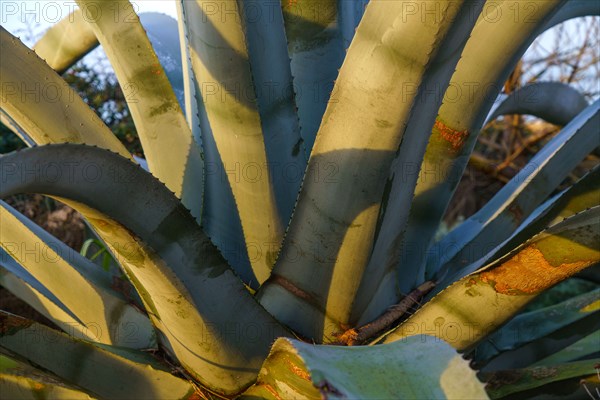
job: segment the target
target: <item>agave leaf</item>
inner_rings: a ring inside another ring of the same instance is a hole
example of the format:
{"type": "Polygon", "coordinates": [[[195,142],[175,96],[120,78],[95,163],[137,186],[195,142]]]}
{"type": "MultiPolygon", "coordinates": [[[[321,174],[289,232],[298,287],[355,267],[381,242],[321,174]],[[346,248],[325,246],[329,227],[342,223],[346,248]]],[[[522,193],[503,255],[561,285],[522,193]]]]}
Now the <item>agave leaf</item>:
{"type": "MultiPolygon", "coordinates": [[[[282,218],[285,208],[279,209],[278,190],[275,186],[274,174],[281,173],[282,166],[270,168],[268,141],[276,133],[264,131],[265,123],[253,78],[244,31],[242,2],[183,1],[184,16],[187,28],[192,66],[201,97],[198,104],[202,127],[203,143],[207,157],[207,200],[207,210],[203,224],[217,245],[226,253],[233,253],[228,259],[238,258],[234,264],[245,280],[249,278],[255,286],[269,276],[286,224],[282,218]],[[253,273],[243,264],[249,259],[253,273]],[[235,257],[240,252],[245,254],[235,257]]],[[[278,132],[283,142],[296,144],[297,140],[286,137],[294,132],[278,132]]],[[[294,156],[292,147],[282,148],[286,155],[294,156]]],[[[281,111],[289,111],[289,101],[281,111]]],[[[276,114],[269,117],[277,118],[276,114]]]]}
{"type": "Polygon", "coordinates": [[[318,346],[288,339],[279,339],[275,344],[261,371],[257,384],[249,389],[241,398],[263,398],[278,399],[282,398],[341,399],[424,398],[472,398],[483,399],[487,398],[483,385],[477,379],[474,371],[469,368],[468,362],[460,357],[451,346],[434,337],[418,336],[388,345],[367,347],[318,346]]]}
{"type": "MultiPolygon", "coordinates": [[[[34,289],[41,297],[36,298],[42,303],[52,302],[55,306],[41,311],[67,332],[78,331],[82,336],[101,343],[138,348],[148,348],[155,345],[155,337],[153,328],[145,314],[126,302],[124,298],[112,289],[109,277],[84,257],[68,247],[8,205],[0,200],[0,245],[28,274],[19,274],[22,280],[34,289]],[[62,311],[57,314],[50,314],[58,308],[62,311]],[[66,320],[58,319],[67,316],[66,320]]],[[[19,272],[4,265],[14,273],[19,272]]]]}
{"type": "Polygon", "coordinates": [[[197,143],[202,147],[202,142],[201,125],[199,115],[197,96],[197,88],[192,71],[188,37],[183,10],[182,1],[175,1],[177,12],[177,18],[179,39],[179,43],[181,58],[184,95],[184,104],[183,108],[185,112],[187,122],[197,143]]]}
{"type": "MultiPolygon", "coordinates": [[[[600,329],[600,320],[596,314],[580,320],[573,323],[547,335],[529,343],[525,344],[520,348],[504,352],[492,359],[480,369],[485,372],[517,368],[524,368],[536,363],[547,356],[558,352],[572,344],[581,338],[585,337],[585,334],[600,329]]],[[[480,364],[473,364],[478,367],[480,364]]],[[[592,354],[594,357],[598,354],[592,354]]]]}
{"type": "Polygon", "coordinates": [[[66,17],[48,29],[44,35],[33,47],[38,56],[46,61],[47,64],[59,74],[63,73],[92,50],[99,45],[95,34],[79,9],[71,13],[66,17]]]}
{"type": "Polygon", "coordinates": [[[115,256],[103,240],[93,228],[89,222],[83,219],[87,226],[86,233],[87,240],[83,243],[79,253],[93,262],[96,266],[95,270],[102,269],[104,273],[108,276],[112,285],[118,292],[123,294],[128,301],[143,310],[143,303],[134,287],[127,279],[120,265],[115,256]]]}
{"type": "MultiPolygon", "coordinates": [[[[304,151],[307,158],[310,154],[324,113],[345,55],[345,51],[351,42],[344,43],[341,33],[340,12],[344,9],[349,10],[353,7],[358,7],[362,1],[314,0],[281,1],[292,76],[302,137],[304,144],[304,151]]],[[[348,19],[344,25],[348,25],[345,30],[349,35],[351,23],[348,19]]]]}
{"type": "Polygon", "coordinates": [[[355,34],[357,28],[365,12],[369,0],[344,1],[342,0],[337,3],[337,25],[343,39],[343,46],[344,50],[348,49],[355,34]]]}
{"type": "Polygon", "coordinates": [[[584,96],[571,86],[560,82],[535,82],[516,90],[508,95],[493,112],[488,119],[486,124],[502,115],[511,114],[526,114],[535,116],[557,125],[566,125],[588,106],[588,103],[584,96]]]}
{"type": "Polygon", "coordinates": [[[598,284],[600,285],[600,265],[597,266],[583,271],[577,275],[577,279],[578,278],[589,283],[593,283],[598,284]]]}
{"type": "Polygon", "coordinates": [[[235,394],[253,381],[275,338],[289,335],[267,312],[259,306],[177,198],[149,174],[131,162],[105,150],[82,145],[62,144],[24,150],[0,157],[0,171],[6,171],[0,193],[0,197],[20,192],[35,193],[41,192],[70,199],[92,224],[116,256],[139,293],[153,321],[164,335],[179,360],[194,377],[211,389],[225,394],[235,394]],[[61,172],[53,176],[21,174],[35,166],[46,172],[49,163],[59,166],[61,172]],[[92,180],[84,171],[91,163],[98,174],[92,180]],[[122,207],[126,203],[145,207],[122,207]]]}
{"type": "MultiPolygon", "coordinates": [[[[107,337],[96,322],[91,322],[86,325],[53,294],[7,254],[4,250],[0,248],[0,255],[2,259],[0,263],[0,284],[20,299],[29,305],[41,314],[52,321],[64,331],[74,337],[96,342],[106,341],[107,337]]],[[[121,330],[112,332],[112,337],[108,337],[108,341],[115,340],[119,345],[129,346],[133,343],[139,342],[137,335],[138,325],[125,323],[121,330]]]]}
{"type": "Polygon", "coordinates": [[[38,400],[36,399],[77,400],[92,399],[95,398],[77,388],[62,381],[57,377],[0,353],[0,392],[5,399],[38,400]]]}
{"type": "MultiPolygon", "coordinates": [[[[23,131],[37,144],[60,143],[64,142],[85,143],[108,149],[127,157],[131,157],[127,150],[112,133],[101,120],[66,82],[40,58],[2,27],[0,27],[0,82],[3,110],[13,121],[23,131]]],[[[27,138],[21,137],[28,144],[27,138]]]]}
{"type": "Polygon", "coordinates": [[[146,32],[148,38],[161,64],[177,98],[181,108],[185,113],[183,69],[178,24],[174,18],[164,14],[153,12],[148,12],[139,14],[140,22],[146,32]]]}
{"type": "MultiPolygon", "coordinates": [[[[596,184],[600,178],[600,164],[597,165],[571,186],[548,200],[534,211],[516,231],[514,237],[523,235],[536,230],[535,233],[539,232],[542,228],[553,225],[567,218],[596,205],[600,194],[600,187],[596,184]]],[[[529,233],[529,237],[534,236],[529,233]]]]}
{"type": "MultiPolygon", "coordinates": [[[[512,251],[530,238],[547,228],[556,224],[580,212],[597,205],[600,194],[600,188],[597,183],[600,178],[600,166],[596,166],[593,170],[589,172],[572,186],[548,200],[534,211],[511,236],[476,262],[460,269],[454,274],[447,273],[443,275],[436,287],[429,294],[425,299],[428,300],[444,288],[464,277],[512,251]]],[[[593,268],[588,268],[580,273],[586,274],[593,273],[593,268]]],[[[445,251],[440,247],[439,251],[445,251]]],[[[446,249],[447,252],[453,249],[446,249]]]]}
{"type": "Polygon", "coordinates": [[[437,295],[386,337],[384,342],[393,342],[404,337],[427,332],[443,339],[459,350],[469,348],[494,331],[541,292],[557,283],[598,262],[600,257],[600,205],[562,221],[539,234],[513,252],[455,283],[437,295]]]}
{"type": "Polygon", "coordinates": [[[434,126],[420,169],[404,241],[406,245],[402,247],[400,271],[403,265],[410,265],[411,274],[407,271],[398,273],[400,291],[408,292],[429,277],[425,272],[426,255],[448,204],[460,179],[476,141],[477,135],[492,105],[510,72],[551,16],[563,4],[563,0],[533,0],[535,1],[513,3],[508,1],[489,3],[480,14],[451,79],[452,84],[444,88],[444,99],[434,126]]]}
{"type": "Polygon", "coordinates": [[[89,15],[95,15],[89,22],[109,58],[124,92],[133,119],[151,172],[176,194],[199,221],[201,216],[204,172],[201,151],[194,140],[170,83],[135,12],[129,2],[120,0],[99,2],[82,0],[77,2],[81,9],[89,15]]]}
{"type": "Polygon", "coordinates": [[[205,108],[202,99],[201,85],[198,81],[192,69],[192,51],[188,26],[198,22],[188,20],[183,5],[186,3],[182,0],[176,2],[178,17],[184,69],[185,100],[186,118],[197,143],[201,143],[204,150],[205,164],[205,187],[202,226],[228,262],[243,281],[255,288],[258,287],[258,282],[251,266],[238,211],[230,185],[226,184],[228,175],[223,166],[223,162],[219,154],[205,108]]]}
{"type": "Polygon", "coordinates": [[[284,19],[280,8],[270,0],[247,0],[243,3],[242,12],[248,53],[261,121],[267,158],[273,167],[271,176],[281,220],[286,225],[291,217],[300,187],[307,160],[305,156],[303,141],[301,137],[297,111],[294,95],[291,70],[284,27],[284,19]],[[293,168],[294,177],[288,176],[287,172],[293,168]]]}
{"type": "Polygon", "coordinates": [[[548,22],[544,29],[545,30],[549,29],[554,26],[565,21],[573,18],[589,16],[596,16],[600,15],[600,6],[597,2],[585,0],[571,0],[563,2],[564,4],[552,17],[548,22]]]}
{"type": "Polygon", "coordinates": [[[486,364],[485,370],[500,370],[526,367],[536,360],[543,359],[547,355],[572,344],[600,328],[600,322],[598,310],[600,306],[600,288],[552,306],[518,315],[504,326],[489,336],[474,349],[471,356],[478,366],[486,364]]]}
{"type": "Polygon", "coordinates": [[[190,383],[174,376],[148,354],[139,351],[119,349],[108,346],[100,347],[89,342],[74,338],[35,322],[0,311],[0,347],[28,360],[53,373],[65,381],[83,388],[98,397],[109,398],[188,399],[194,394],[194,388],[190,383]]]}
{"type": "Polygon", "coordinates": [[[27,146],[31,147],[35,145],[35,141],[17,124],[6,113],[1,107],[0,109],[0,122],[18,136],[27,146]]]}
{"type": "Polygon", "coordinates": [[[293,89],[295,93],[305,154],[307,158],[310,154],[323,116],[346,52],[354,36],[357,27],[363,16],[368,0],[345,1],[341,0],[298,0],[281,2],[285,24],[285,28],[293,78],[293,89]]]}
{"type": "Polygon", "coordinates": [[[522,396],[510,397],[531,399],[540,397],[546,399],[555,398],[587,398],[588,394],[583,386],[585,384],[592,391],[600,386],[598,380],[596,366],[600,359],[581,361],[559,365],[531,367],[519,370],[498,371],[484,376],[489,383],[486,387],[491,399],[504,398],[509,395],[522,393],[522,396]],[[558,384],[551,387],[552,383],[558,384]]]}
{"type": "Polygon", "coordinates": [[[272,349],[261,370],[256,383],[244,392],[239,398],[241,400],[252,400],[257,399],[274,400],[289,399],[320,400],[325,398],[314,384],[306,366],[294,347],[295,341],[289,341],[282,339],[278,339],[274,344],[272,349]]]}
{"type": "Polygon", "coordinates": [[[385,199],[386,181],[392,162],[400,145],[417,93],[408,94],[404,101],[398,101],[404,94],[404,84],[419,86],[438,49],[444,46],[444,38],[461,7],[454,7],[458,3],[435,2],[443,17],[431,24],[427,23],[417,14],[407,16],[403,12],[403,2],[389,1],[376,1],[369,4],[351,45],[337,81],[332,99],[325,114],[312,152],[300,197],[272,278],[261,289],[259,296],[261,303],[279,320],[306,336],[318,341],[331,341],[349,321],[353,301],[368,261],[384,209],[381,200],[385,199]]]}
{"type": "Polygon", "coordinates": [[[600,343],[600,330],[596,330],[583,338],[559,351],[534,363],[530,366],[539,366],[559,364],[574,361],[581,359],[586,359],[593,355],[597,357],[599,355],[600,351],[597,344],[600,343]]]}
{"type": "MultiPolygon", "coordinates": [[[[397,279],[403,279],[401,275],[407,268],[397,271],[403,232],[404,234],[418,175],[411,167],[416,167],[422,160],[432,127],[442,100],[433,88],[446,87],[448,83],[475,22],[473,16],[479,14],[485,1],[469,1],[454,18],[453,26],[446,36],[438,54],[432,61],[425,74],[422,82],[418,88],[407,83],[404,91],[417,93],[412,111],[407,124],[400,148],[393,162],[386,186],[376,237],[371,256],[353,306],[352,324],[362,325],[375,319],[390,306],[398,303],[397,279]],[[389,286],[377,290],[382,283],[389,286]]],[[[419,7],[411,3],[405,3],[406,12],[420,12],[419,7]]]]}
{"type": "MultiPolygon", "coordinates": [[[[51,292],[46,288],[32,275],[15,261],[4,249],[0,248],[0,284],[20,299],[32,307],[46,317],[52,320],[66,332],[85,338],[92,340],[90,333],[77,317],[51,292]]],[[[95,331],[93,336],[95,339],[95,331]]]]}
{"type": "MultiPolygon", "coordinates": [[[[45,60],[57,73],[62,74],[92,50],[100,44],[91,26],[86,20],[80,10],[77,9],[58,23],[49,28],[44,35],[33,47],[39,57],[45,60]]],[[[147,32],[149,38],[180,102],[183,102],[183,89],[182,70],[178,46],[179,40],[177,28],[177,21],[167,15],[151,12],[140,14],[140,21],[147,32]]]]}
{"type": "Polygon", "coordinates": [[[442,240],[431,248],[428,264],[438,263],[438,267],[428,265],[427,270],[432,271],[442,268],[441,273],[453,275],[462,268],[476,261],[511,235],[535,209],[568,175],[592,150],[600,145],[600,136],[595,134],[600,123],[600,101],[596,101],[567,126],[536,154],[524,168],[509,182],[480,210],[446,235],[442,240]]]}

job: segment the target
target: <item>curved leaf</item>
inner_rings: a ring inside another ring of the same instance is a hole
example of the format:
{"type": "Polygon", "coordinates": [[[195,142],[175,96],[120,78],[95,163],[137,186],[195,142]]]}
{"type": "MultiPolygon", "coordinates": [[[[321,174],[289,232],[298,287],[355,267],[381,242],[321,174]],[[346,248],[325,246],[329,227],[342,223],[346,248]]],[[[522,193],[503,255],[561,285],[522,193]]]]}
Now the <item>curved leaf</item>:
{"type": "Polygon", "coordinates": [[[113,289],[109,277],[88,260],[49,234],[34,223],[5,203],[0,201],[0,245],[28,274],[24,274],[0,259],[0,263],[7,269],[18,276],[43,297],[36,298],[40,303],[52,302],[54,310],[39,310],[67,332],[78,331],[84,337],[101,343],[138,348],[154,347],[156,340],[152,326],[146,315],[131,305],[113,289]],[[51,313],[58,310],[58,314],[51,313]]]}
{"type": "Polygon", "coordinates": [[[531,366],[538,366],[558,364],[567,362],[576,361],[580,359],[586,359],[591,357],[600,355],[600,351],[597,344],[600,343],[600,330],[597,330],[584,337],[576,342],[553,354],[536,362],[531,366]]]}
{"type": "Polygon", "coordinates": [[[588,335],[590,331],[597,331],[600,327],[600,315],[598,311],[600,307],[600,288],[552,306],[518,315],[504,326],[490,335],[475,348],[470,357],[479,365],[487,364],[485,370],[493,370],[525,367],[531,364],[532,358],[543,359],[545,354],[550,354],[573,343],[588,335]],[[587,319],[586,325],[580,323],[587,319]]]}
{"type": "MultiPolygon", "coordinates": [[[[94,145],[116,152],[125,157],[131,157],[127,150],[101,120],[66,82],[40,58],[2,27],[0,27],[0,82],[3,111],[38,145],[52,143],[72,142],[94,145]]],[[[27,137],[22,139],[29,144],[27,137]]]]}
{"type": "Polygon", "coordinates": [[[289,335],[255,300],[229,268],[217,250],[173,194],[140,167],[119,156],[101,149],[81,145],[63,144],[28,149],[0,157],[0,169],[3,173],[0,197],[20,192],[49,194],[69,198],[80,210],[83,203],[84,214],[108,245],[140,294],[153,321],[166,337],[177,358],[196,379],[216,391],[234,395],[253,381],[263,360],[275,338],[289,335]],[[60,168],[55,176],[23,174],[36,166],[41,171],[47,171],[51,164],[60,168]],[[89,174],[91,164],[96,174],[89,174]],[[124,226],[114,224],[114,219],[124,226]],[[131,203],[134,207],[123,207],[131,203]]]}
{"type": "Polygon", "coordinates": [[[478,381],[474,371],[469,368],[468,362],[461,358],[450,345],[430,336],[416,336],[396,343],[378,346],[365,347],[318,346],[287,339],[279,339],[275,344],[261,371],[258,382],[245,393],[242,398],[261,398],[278,399],[282,398],[339,399],[425,398],[429,399],[440,398],[456,399],[463,398],[472,398],[483,399],[487,398],[482,382],[478,381]]]}
{"type": "MultiPolygon", "coordinates": [[[[92,28],[83,16],[79,8],[70,14],[58,23],[49,28],[41,39],[35,44],[33,48],[40,58],[44,59],[57,73],[62,74],[92,50],[100,44],[92,28]]],[[[140,14],[140,20],[160,60],[180,102],[183,102],[183,85],[179,46],[179,40],[177,30],[177,21],[166,15],[158,13],[149,12],[140,14]]]]}
{"type": "Polygon", "coordinates": [[[582,385],[586,384],[591,391],[600,386],[596,375],[598,371],[596,367],[600,359],[575,362],[559,365],[534,367],[518,370],[500,371],[484,376],[489,382],[486,388],[492,399],[504,398],[509,395],[523,392],[522,398],[533,399],[537,393],[544,399],[555,398],[567,398],[568,394],[576,398],[587,398],[588,394],[582,385]],[[544,386],[559,382],[562,390],[555,388],[545,390],[544,386]]]}
{"type": "Polygon", "coordinates": [[[597,2],[586,0],[571,0],[563,2],[565,3],[552,18],[548,22],[544,30],[550,29],[552,27],[569,19],[588,16],[596,16],[600,15],[600,6],[597,2]]]}
{"type": "MultiPolygon", "coordinates": [[[[600,188],[597,183],[600,178],[600,165],[589,172],[572,186],[550,199],[540,206],[502,243],[487,253],[484,257],[452,274],[446,273],[441,279],[434,290],[427,296],[427,300],[444,288],[471,273],[507,254],[535,235],[567,218],[594,206],[598,205],[598,199],[600,195],[600,188]]],[[[594,269],[585,269],[581,274],[592,273],[594,269]]],[[[440,246],[439,251],[446,251],[451,252],[453,248],[445,249],[440,246]]]]}
{"type": "Polygon", "coordinates": [[[508,95],[498,106],[488,118],[486,124],[502,115],[511,114],[526,114],[535,116],[557,125],[566,125],[588,106],[588,103],[583,95],[571,86],[560,82],[535,82],[516,90],[508,95]]]}
{"type": "MultiPolygon", "coordinates": [[[[600,320],[597,314],[593,314],[585,318],[577,321],[529,343],[525,344],[517,349],[504,352],[500,354],[481,367],[482,372],[486,372],[509,369],[529,367],[537,363],[549,355],[555,354],[566,348],[585,336],[586,333],[600,330],[600,320]]],[[[590,356],[598,356],[594,353],[583,358],[587,359],[590,356]]],[[[473,364],[478,367],[480,364],[473,364]]]]}
{"type": "MultiPolygon", "coordinates": [[[[551,226],[567,218],[587,209],[597,205],[597,200],[600,195],[600,187],[596,184],[600,178],[600,164],[597,165],[571,186],[553,197],[537,208],[522,224],[511,237],[510,241],[517,243],[521,243],[525,240],[519,240],[518,238],[527,238],[547,227],[551,226]]],[[[593,272],[588,269],[587,273],[593,272]]]]}
{"type": "Polygon", "coordinates": [[[88,342],[74,338],[35,322],[0,311],[0,347],[28,360],[53,373],[65,381],[83,388],[99,397],[105,398],[170,399],[187,399],[193,396],[195,388],[188,382],[174,376],[148,354],[131,350],[126,351],[108,346],[100,347],[88,342]]]}
{"type": "Polygon", "coordinates": [[[0,354],[0,392],[5,399],[37,400],[38,399],[75,400],[94,399],[88,394],[83,392],[79,389],[62,381],[57,377],[24,363],[0,354]]]}
{"type": "Polygon", "coordinates": [[[176,194],[199,221],[201,216],[204,173],[204,166],[200,149],[194,140],[170,83],[135,12],[129,1],[121,0],[98,2],[94,0],[81,0],[77,3],[83,11],[95,18],[89,18],[89,22],[111,62],[124,93],[151,172],[176,194]]]}
{"type": "MultiPolygon", "coordinates": [[[[432,63],[437,67],[437,50],[444,47],[447,33],[460,10],[470,5],[463,3],[434,2],[443,17],[432,23],[423,20],[419,14],[405,15],[402,1],[374,1],[369,4],[349,49],[334,90],[334,95],[326,111],[311,156],[295,212],[271,279],[259,291],[260,301],[276,318],[302,334],[317,341],[332,341],[350,319],[352,303],[361,281],[383,216],[387,199],[385,180],[401,143],[413,108],[418,100],[417,91],[405,94],[405,85],[417,88],[427,76],[428,68],[432,63]]],[[[450,62],[446,67],[451,69],[455,66],[450,62]]]]}
{"type": "Polygon", "coordinates": [[[97,47],[99,43],[92,29],[81,12],[78,8],[66,17],[48,29],[42,38],[33,46],[33,50],[53,69],[59,74],[63,74],[68,69],[92,50],[97,47]]]}
{"type": "Polygon", "coordinates": [[[441,268],[440,274],[454,275],[457,271],[474,262],[509,237],[535,209],[568,175],[592,150],[600,145],[600,135],[595,134],[600,123],[600,100],[592,104],[539,151],[521,171],[499,191],[477,212],[450,232],[430,249],[427,269],[432,272],[441,268]]]}
{"type": "Polygon", "coordinates": [[[412,204],[399,265],[398,284],[401,291],[407,293],[431,276],[425,270],[426,256],[447,206],[459,181],[476,141],[477,135],[492,105],[510,72],[532,42],[542,30],[546,23],[562,4],[563,0],[535,0],[526,2],[488,2],[479,17],[457,65],[449,86],[443,88],[443,100],[423,159],[419,168],[418,179],[412,204]]]}
{"type": "Polygon", "coordinates": [[[460,350],[469,348],[494,331],[542,291],[600,261],[600,205],[560,222],[533,238],[505,257],[455,283],[437,295],[397,328],[385,337],[384,342],[393,342],[404,337],[427,332],[441,338],[460,350]]]}

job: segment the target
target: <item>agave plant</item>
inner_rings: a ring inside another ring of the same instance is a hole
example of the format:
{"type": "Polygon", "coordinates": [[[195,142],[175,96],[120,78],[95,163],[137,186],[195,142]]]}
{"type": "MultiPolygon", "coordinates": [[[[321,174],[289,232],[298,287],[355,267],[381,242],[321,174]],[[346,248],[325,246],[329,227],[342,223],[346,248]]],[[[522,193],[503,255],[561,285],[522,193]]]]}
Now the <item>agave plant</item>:
{"type": "Polygon", "coordinates": [[[543,309],[520,311],[540,294],[577,273],[594,280],[600,258],[599,166],[557,195],[554,189],[599,144],[600,101],[589,105],[568,87],[548,83],[529,88],[526,96],[508,98],[496,113],[528,112],[566,125],[485,207],[437,242],[433,239],[483,124],[507,76],[532,41],[545,30],[569,18],[599,13],[597,2],[550,0],[486,2],[482,0],[412,2],[400,0],[178,1],[178,22],[154,15],[139,19],[128,1],[77,1],[79,9],[49,30],[31,51],[3,28],[0,33],[2,120],[33,148],[0,156],[0,197],[33,192],[56,198],[79,211],[116,260],[133,290],[114,285],[114,276],[62,244],[7,204],[0,202],[1,283],[56,324],[53,328],[4,312],[0,313],[0,384],[4,398],[177,398],[219,397],[266,398],[474,398],[547,395],[555,392],[577,396],[598,391],[598,279],[594,290],[543,309]],[[98,44],[103,46],[124,92],[146,156],[136,160],[59,75],[98,44]]]}

